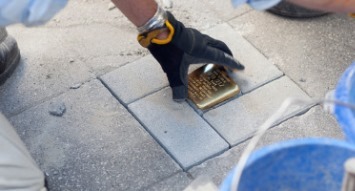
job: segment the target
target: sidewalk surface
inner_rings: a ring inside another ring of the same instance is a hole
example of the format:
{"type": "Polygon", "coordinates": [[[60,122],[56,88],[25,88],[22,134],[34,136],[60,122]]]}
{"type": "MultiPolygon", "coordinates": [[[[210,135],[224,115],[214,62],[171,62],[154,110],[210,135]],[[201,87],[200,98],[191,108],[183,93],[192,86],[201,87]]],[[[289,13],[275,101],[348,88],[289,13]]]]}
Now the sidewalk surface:
{"type": "MultiPolygon", "coordinates": [[[[355,20],[343,15],[330,15],[316,19],[296,20],[283,18],[264,12],[258,12],[245,7],[233,9],[228,0],[174,1],[173,14],[181,21],[227,43],[237,59],[246,66],[246,70],[237,74],[237,81],[243,91],[240,95],[219,106],[206,111],[198,111],[187,102],[180,104],[173,102],[165,75],[151,55],[136,42],[136,30],[118,10],[109,8],[109,0],[71,0],[68,6],[50,22],[44,26],[33,28],[25,28],[19,25],[8,27],[8,32],[17,39],[22,55],[22,62],[13,75],[0,89],[0,110],[11,121],[36,161],[47,177],[50,190],[182,190],[195,179],[204,175],[212,178],[215,184],[219,185],[228,172],[234,167],[253,132],[274,112],[287,97],[322,98],[329,90],[334,89],[339,77],[355,58],[355,20]]],[[[316,106],[299,116],[295,116],[268,131],[259,147],[280,141],[303,137],[328,137],[343,139],[343,135],[334,118],[325,112],[322,107],[316,106]]]]}

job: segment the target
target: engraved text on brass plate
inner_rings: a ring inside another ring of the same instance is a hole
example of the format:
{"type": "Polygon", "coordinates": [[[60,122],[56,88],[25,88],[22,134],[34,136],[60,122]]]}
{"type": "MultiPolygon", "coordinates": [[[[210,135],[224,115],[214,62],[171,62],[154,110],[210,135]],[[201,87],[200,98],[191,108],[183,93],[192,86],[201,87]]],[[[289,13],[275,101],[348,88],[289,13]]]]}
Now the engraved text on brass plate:
{"type": "Polygon", "coordinates": [[[207,109],[216,105],[236,95],[240,92],[239,86],[229,77],[227,72],[224,67],[211,64],[209,64],[201,67],[189,74],[189,82],[188,87],[189,89],[188,93],[189,97],[196,105],[200,109],[207,109]]]}

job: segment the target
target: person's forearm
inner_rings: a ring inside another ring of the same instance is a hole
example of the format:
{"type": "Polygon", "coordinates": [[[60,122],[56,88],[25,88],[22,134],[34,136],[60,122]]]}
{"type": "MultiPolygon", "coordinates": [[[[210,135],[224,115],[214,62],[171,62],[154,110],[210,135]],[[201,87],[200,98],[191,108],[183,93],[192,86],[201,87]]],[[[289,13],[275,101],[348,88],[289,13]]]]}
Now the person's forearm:
{"type": "Polygon", "coordinates": [[[355,0],[288,0],[289,2],[302,6],[309,8],[327,11],[336,12],[346,12],[348,13],[355,12],[355,0]]]}
{"type": "Polygon", "coordinates": [[[144,25],[149,19],[153,17],[157,10],[157,3],[153,0],[111,0],[125,16],[137,27],[144,25]]]}

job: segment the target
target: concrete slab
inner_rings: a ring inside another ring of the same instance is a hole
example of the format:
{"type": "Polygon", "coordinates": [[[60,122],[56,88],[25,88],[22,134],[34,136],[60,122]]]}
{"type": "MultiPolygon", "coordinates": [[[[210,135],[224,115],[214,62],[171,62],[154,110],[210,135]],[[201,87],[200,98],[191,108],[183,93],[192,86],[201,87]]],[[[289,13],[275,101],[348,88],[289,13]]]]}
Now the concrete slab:
{"type": "Polygon", "coordinates": [[[161,68],[158,62],[150,55],[122,67],[105,75],[100,78],[110,90],[117,97],[124,103],[128,105],[129,103],[149,94],[158,91],[164,87],[168,86],[168,81],[166,75],[161,68]]]}
{"type": "MultiPolygon", "coordinates": [[[[83,1],[69,1],[67,7],[60,12],[52,21],[48,23],[45,27],[69,27],[81,25],[102,24],[106,23],[112,26],[126,30],[129,30],[136,34],[136,31],[134,27],[123,15],[118,9],[109,9],[110,0],[103,0],[99,1],[95,0],[87,0],[83,1]]],[[[198,2],[192,1],[173,1],[173,9],[166,9],[173,12],[175,16],[185,24],[189,26],[193,26],[199,29],[206,29],[219,23],[221,20],[211,7],[205,3],[198,2]]],[[[161,4],[161,1],[157,1],[157,2],[161,4]]],[[[121,32],[116,34],[122,34],[121,32]]]]}
{"type": "Polygon", "coordinates": [[[136,39],[136,32],[126,28],[118,28],[105,24],[92,24],[88,26],[79,26],[62,29],[63,33],[67,34],[65,43],[64,44],[65,48],[70,49],[78,54],[78,58],[90,67],[91,71],[97,75],[101,75],[144,56],[149,52],[144,48],[139,45],[136,39]]]}
{"type": "Polygon", "coordinates": [[[230,48],[233,53],[234,57],[242,63],[246,67],[244,72],[234,72],[234,78],[236,82],[237,82],[241,89],[242,93],[247,93],[269,82],[282,76],[284,74],[274,66],[262,53],[246,40],[236,31],[232,27],[227,24],[222,24],[217,26],[206,31],[206,33],[217,39],[224,41],[230,48]]]}
{"type": "Polygon", "coordinates": [[[354,20],[344,15],[331,15],[314,19],[307,19],[295,20],[279,17],[263,12],[253,11],[229,22],[232,26],[244,36],[249,41],[260,50],[289,77],[293,80],[312,97],[323,97],[327,91],[334,88],[340,76],[348,65],[355,59],[355,42],[353,37],[355,34],[355,25],[351,24],[354,20]]]}
{"type": "Polygon", "coordinates": [[[171,155],[184,169],[188,169],[191,167],[228,149],[228,144],[185,102],[181,103],[177,103],[172,100],[171,89],[166,87],[165,89],[137,101],[129,105],[129,108],[151,134],[171,155]]]}
{"type": "MultiPolygon", "coordinates": [[[[296,138],[317,137],[326,137],[339,139],[343,139],[343,135],[334,118],[328,114],[327,115],[320,106],[313,108],[308,112],[301,116],[295,117],[285,122],[280,125],[269,130],[262,138],[257,148],[260,148],[267,145],[276,143],[280,141],[285,141],[296,138]]],[[[213,182],[219,186],[231,169],[236,165],[249,140],[236,146],[219,156],[207,161],[202,164],[191,169],[189,172],[195,178],[202,176],[207,176],[213,179],[213,182]]]]}
{"type": "Polygon", "coordinates": [[[118,103],[99,81],[95,80],[78,88],[30,109],[10,119],[33,156],[47,177],[50,190],[138,190],[181,171],[179,167],[149,135],[124,107],[118,103]],[[64,102],[67,110],[62,117],[52,116],[49,112],[51,102],[64,102]]]}
{"type": "Polygon", "coordinates": [[[180,173],[161,181],[147,188],[146,188],[142,190],[151,191],[181,191],[185,189],[193,180],[188,177],[187,174],[188,173],[181,172],[180,173]]]}
{"type": "Polygon", "coordinates": [[[7,83],[0,87],[0,109],[6,116],[10,116],[19,112],[27,108],[42,102],[42,100],[48,99],[61,93],[67,90],[73,85],[87,81],[93,77],[90,72],[89,68],[79,59],[77,59],[78,55],[66,43],[66,34],[57,29],[51,29],[37,28],[25,29],[19,26],[15,26],[9,30],[9,33],[15,37],[19,45],[22,57],[22,62],[8,81],[7,83]]]}
{"type": "MultiPolygon", "coordinates": [[[[207,4],[200,1],[173,1],[173,8],[171,9],[167,9],[167,10],[172,12],[176,18],[177,19],[182,22],[186,26],[195,28],[199,30],[205,30],[223,22],[223,20],[214,12],[212,7],[207,4]]],[[[160,2],[162,1],[157,1],[160,2]]]]}
{"type": "MultiPolygon", "coordinates": [[[[250,137],[262,124],[266,120],[279,108],[284,100],[289,97],[297,97],[306,99],[310,99],[300,88],[287,77],[283,77],[256,90],[251,93],[234,100],[218,108],[207,112],[203,116],[228,142],[231,145],[236,145],[250,137]]],[[[291,107],[285,115],[289,114],[300,107],[291,107]]]]}
{"type": "Polygon", "coordinates": [[[232,5],[231,1],[217,1],[203,0],[202,2],[209,5],[214,12],[218,14],[220,18],[224,21],[227,21],[242,15],[247,13],[252,10],[254,10],[247,5],[244,5],[234,8],[232,5]]]}
{"type": "Polygon", "coordinates": [[[47,23],[44,27],[51,28],[62,28],[75,26],[82,25],[90,25],[94,23],[107,23],[113,26],[124,28],[130,27],[133,28],[133,27],[120,11],[117,9],[109,9],[110,0],[99,0],[101,1],[93,0],[73,0],[68,2],[67,6],[54,17],[51,21],[47,23]]]}

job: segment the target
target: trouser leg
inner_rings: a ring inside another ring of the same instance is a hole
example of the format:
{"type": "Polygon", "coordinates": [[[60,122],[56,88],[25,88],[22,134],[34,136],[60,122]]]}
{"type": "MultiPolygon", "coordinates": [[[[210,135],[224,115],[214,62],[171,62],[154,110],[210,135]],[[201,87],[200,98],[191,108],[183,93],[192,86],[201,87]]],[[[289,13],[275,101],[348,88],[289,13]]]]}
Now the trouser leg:
{"type": "Polygon", "coordinates": [[[7,190],[26,191],[42,191],[46,190],[44,187],[44,175],[38,167],[18,135],[15,130],[5,117],[0,113],[0,190],[9,191],[7,190]]]}

